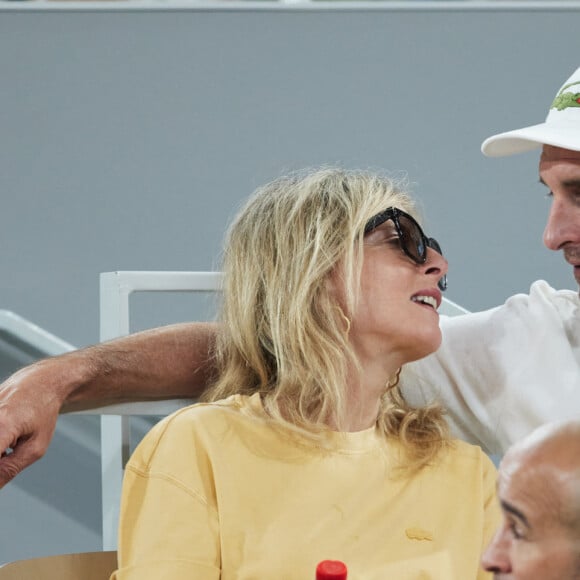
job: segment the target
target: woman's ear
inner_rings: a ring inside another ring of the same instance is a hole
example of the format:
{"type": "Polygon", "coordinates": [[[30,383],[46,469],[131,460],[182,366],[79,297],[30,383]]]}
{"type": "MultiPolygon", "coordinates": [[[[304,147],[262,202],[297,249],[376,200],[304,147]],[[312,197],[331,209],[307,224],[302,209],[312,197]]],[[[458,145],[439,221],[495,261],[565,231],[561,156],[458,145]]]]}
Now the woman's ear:
{"type": "Polygon", "coordinates": [[[341,262],[333,268],[326,278],[325,283],[325,288],[329,296],[337,302],[337,305],[344,305],[345,292],[344,269],[341,262]]]}
{"type": "Polygon", "coordinates": [[[347,314],[348,310],[347,304],[346,281],[345,283],[344,268],[341,262],[335,266],[335,267],[329,274],[325,282],[327,294],[330,300],[334,305],[337,311],[340,311],[340,318],[350,324],[347,314]]]}

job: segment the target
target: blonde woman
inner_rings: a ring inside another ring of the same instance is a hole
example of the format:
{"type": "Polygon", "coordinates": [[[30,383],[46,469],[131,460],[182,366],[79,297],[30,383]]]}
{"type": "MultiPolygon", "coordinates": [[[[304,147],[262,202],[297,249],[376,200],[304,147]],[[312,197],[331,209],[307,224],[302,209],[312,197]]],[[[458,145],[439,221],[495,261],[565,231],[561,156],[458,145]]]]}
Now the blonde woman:
{"type": "Polygon", "coordinates": [[[118,580],[178,579],[312,579],[318,561],[338,558],[348,565],[349,579],[428,578],[467,580],[487,577],[479,568],[480,555],[500,519],[494,499],[495,470],[481,449],[450,439],[439,407],[412,409],[396,387],[401,366],[436,351],[441,339],[437,311],[446,282],[447,263],[434,239],[425,236],[416,220],[414,205],[403,186],[379,174],[326,168],[285,176],[258,190],[239,213],[227,235],[223,266],[225,281],[220,329],[215,352],[218,378],[202,403],[184,409],[161,421],[138,446],[126,469],[121,511],[118,580]]]}

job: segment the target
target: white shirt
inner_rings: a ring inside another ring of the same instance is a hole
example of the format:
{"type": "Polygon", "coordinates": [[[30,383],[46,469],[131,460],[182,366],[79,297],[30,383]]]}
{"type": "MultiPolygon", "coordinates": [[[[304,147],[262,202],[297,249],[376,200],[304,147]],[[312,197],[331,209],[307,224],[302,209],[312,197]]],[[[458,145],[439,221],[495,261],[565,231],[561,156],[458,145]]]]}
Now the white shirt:
{"type": "Polygon", "coordinates": [[[489,454],[502,454],[513,443],[541,424],[556,419],[580,418],[580,300],[577,292],[569,290],[554,290],[544,281],[537,281],[531,286],[529,295],[519,294],[508,299],[505,304],[487,311],[453,317],[440,317],[444,340],[438,351],[425,359],[405,366],[402,375],[402,387],[407,400],[413,404],[424,404],[430,401],[439,401],[447,408],[453,433],[460,438],[479,445],[489,454]]]}

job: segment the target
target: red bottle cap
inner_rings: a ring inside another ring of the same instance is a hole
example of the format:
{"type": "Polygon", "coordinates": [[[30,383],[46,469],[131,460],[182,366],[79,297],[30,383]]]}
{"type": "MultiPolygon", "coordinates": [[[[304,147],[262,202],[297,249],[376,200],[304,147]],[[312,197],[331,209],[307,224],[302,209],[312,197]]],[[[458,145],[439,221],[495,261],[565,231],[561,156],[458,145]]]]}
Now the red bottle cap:
{"type": "Polygon", "coordinates": [[[334,560],[324,560],[317,565],[316,572],[316,580],[347,580],[347,567],[343,562],[334,560]]]}

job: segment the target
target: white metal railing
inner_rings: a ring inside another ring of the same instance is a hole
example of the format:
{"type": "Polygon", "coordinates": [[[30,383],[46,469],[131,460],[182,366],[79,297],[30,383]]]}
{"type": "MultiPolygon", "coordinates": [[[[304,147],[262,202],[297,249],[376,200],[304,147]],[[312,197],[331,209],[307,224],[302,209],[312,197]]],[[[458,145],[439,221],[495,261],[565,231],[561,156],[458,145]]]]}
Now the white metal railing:
{"type": "MultiPolygon", "coordinates": [[[[129,419],[131,415],[166,415],[191,402],[190,400],[170,400],[166,401],[140,402],[109,406],[87,412],[101,414],[101,443],[103,534],[103,550],[117,549],[117,529],[122,483],[123,469],[130,452],[130,436],[129,419]]],[[[100,337],[102,341],[128,335],[130,331],[130,296],[136,292],[214,292],[220,289],[221,274],[217,272],[154,272],[120,271],[100,274],[100,337]]]]}
{"type": "Polygon", "coordinates": [[[42,356],[53,356],[76,350],[74,346],[45,330],[33,323],[9,310],[0,310],[0,332],[8,337],[12,337],[23,344],[35,350],[42,356]]]}

